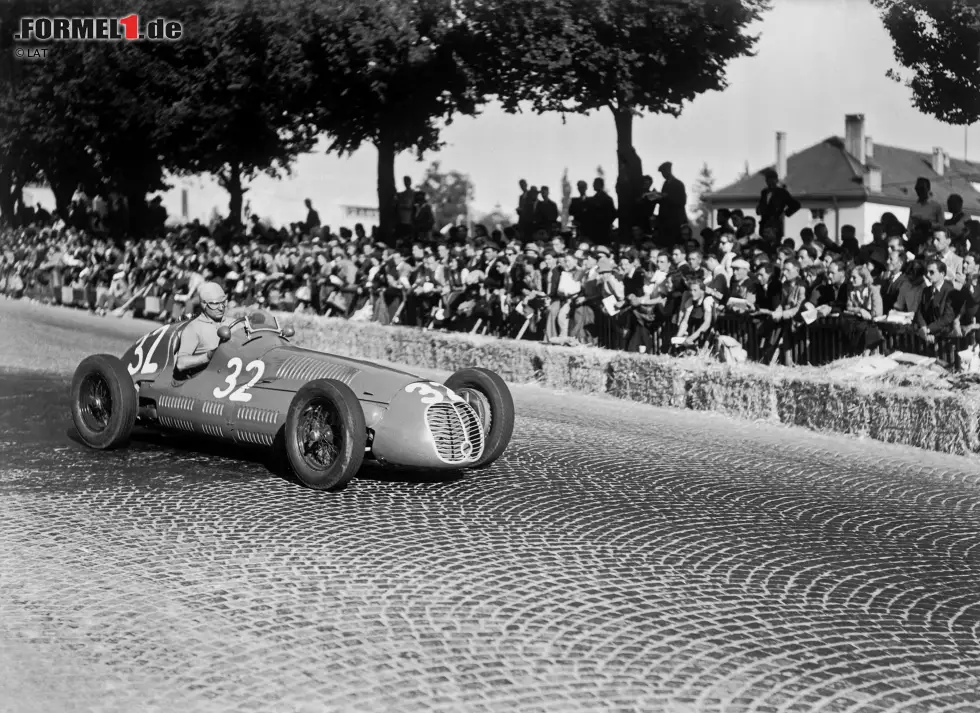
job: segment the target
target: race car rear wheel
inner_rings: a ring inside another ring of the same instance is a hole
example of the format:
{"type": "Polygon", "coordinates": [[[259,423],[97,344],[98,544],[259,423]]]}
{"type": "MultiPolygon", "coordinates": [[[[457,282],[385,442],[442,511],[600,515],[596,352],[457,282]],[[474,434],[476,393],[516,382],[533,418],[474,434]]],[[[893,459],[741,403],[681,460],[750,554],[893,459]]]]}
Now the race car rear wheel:
{"type": "Polygon", "coordinates": [[[74,425],[82,441],[91,448],[105,450],[116,448],[127,443],[134,427],[138,410],[138,395],[134,384],[124,363],[113,355],[101,354],[88,357],[81,362],[74,373],[71,388],[71,408],[74,425]]]}
{"type": "Polygon", "coordinates": [[[500,376],[494,372],[483,368],[465,368],[456,372],[445,382],[445,386],[455,392],[470,404],[481,418],[485,428],[485,443],[483,455],[471,468],[478,469],[487,468],[503,454],[509,444],[514,428],[515,414],[512,396],[506,384],[500,376]]]}
{"type": "Polygon", "coordinates": [[[364,415],[358,398],[346,384],[332,379],[322,379],[309,382],[297,391],[288,408],[284,432],[286,453],[289,465],[302,483],[314,489],[325,490],[339,487],[347,483],[360,469],[364,457],[367,433],[364,415]]]}

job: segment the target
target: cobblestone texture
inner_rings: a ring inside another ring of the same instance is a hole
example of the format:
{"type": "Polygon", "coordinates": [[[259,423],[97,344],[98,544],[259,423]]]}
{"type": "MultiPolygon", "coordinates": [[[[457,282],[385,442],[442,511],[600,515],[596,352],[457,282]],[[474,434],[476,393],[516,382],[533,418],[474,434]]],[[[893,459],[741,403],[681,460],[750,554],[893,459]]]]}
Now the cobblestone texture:
{"type": "Polygon", "coordinates": [[[494,468],[457,479],[366,470],[343,493],[303,490],[240,451],[185,445],[179,439],[141,438],[128,451],[95,454],[72,442],[66,379],[6,373],[0,386],[0,711],[592,711],[979,711],[980,699],[980,472],[975,461],[879,444],[522,387],[514,388],[519,417],[511,450],[494,468]]]}

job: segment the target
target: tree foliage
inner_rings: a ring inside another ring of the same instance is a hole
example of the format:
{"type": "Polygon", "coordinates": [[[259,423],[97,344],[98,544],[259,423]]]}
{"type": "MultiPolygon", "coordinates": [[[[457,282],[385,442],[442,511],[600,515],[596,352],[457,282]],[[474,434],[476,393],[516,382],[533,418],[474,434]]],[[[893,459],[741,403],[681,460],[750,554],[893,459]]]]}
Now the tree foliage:
{"type": "Polygon", "coordinates": [[[872,4],[878,9],[885,27],[892,39],[895,58],[907,74],[890,70],[887,75],[911,89],[914,104],[919,111],[952,125],[970,125],[980,119],[980,9],[975,2],[960,0],[872,0],[872,4]]]}
{"type": "Polygon", "coordinates": [[[351,153],[367,143],[378,148],[378,190],[382,234],[388,234],[392,223],[395,191],[394,158],[400,152],[413,149],[419,157],[440,147],[440,130],[458,114],[474,115],[482,100],[459,49],[467,44],[467,32],[450,3],[443,0],[415,0],[406,3],[387,0],[329,0],[307,6],[300,12],[303,31],[304,68],[309,78],[310,106],[318,126],[332,139],[328,150],[340,153],[351,153]]]}
{"type": "Polygon", "coordinates": [[[475,34],[470,56],[479,67],[488,92],[496,93],[506,110],[516,112],[526,103],[536,112],[587,113],[597,110],[610,110],[616,123],[620,174],[618,184],[621,230],[633,225],[632,210],[641,189],[642,164],[633,147],[632,118],[643,112],[679,116],[685,104],[704,92],[726,88],[725,67],[730,60],[751,54],[757,38],[746,31],[769,5],[768,0],[551,0],[459,0],[475,34]]]}
{"type": "Polygon", "coordinates": [[[711,210],[703,198],[714,190],[715,179],[713,173],[706,162],[704,163],[699,173],[693,192],[696,199],[696,218],[695,220],[696,230],[699,231],[709,226],[711,210]]]}
{"type": "Polygon", "coordinates": [[[163,63],[170,69],[168,87],[173,103],[168,111],[175,170],[186,174],[209,173],[230,193],[230,218],[240,222],[245,183],[261,172],[276,178],[289,173],[294,158],[314,148],[317,134],[306,110],[304,89],[307,80],[302,63],[302,47],[293,30],[293,4],[280,1],[260,2],[249,0],[239,3],[207,3],[197,14],[193,26],[182,40],[162,49],[173,52],[163,63]]]}
{"type": "MultiPolygon", "coordinates": [[[[57,42],[48,44],[45,58],[15,61],[5,67],[3,100],[0,104],[0,123],[3,129],[0,139],[0,164],[8,182],[14,184],[41,174],[48,181],[63,212],[79,182],[89,191],[115,191],[130,198],[137,218],[146,193],[163,188],[166,123],[160,120],[165,101],[160,92],[159,76],[146,50],[153,43],[57,42]]],[[[3,7],[3,48],[8,55],[17,18],[23,15],[117,15],[140,6],[104,0],[77,3],[36,0],[9,4],[3,7]]]]}
{"type": "Polygon", "coordinates": [[[420,190],[424,191],[433,210],[437,230],[448,224],[456,224],[469,216],[469,205],[474,197],[474,188],[470,177],[458,171],[442,171],[440,162],[433,162],[427,169],[420,185],[420,190]]]}

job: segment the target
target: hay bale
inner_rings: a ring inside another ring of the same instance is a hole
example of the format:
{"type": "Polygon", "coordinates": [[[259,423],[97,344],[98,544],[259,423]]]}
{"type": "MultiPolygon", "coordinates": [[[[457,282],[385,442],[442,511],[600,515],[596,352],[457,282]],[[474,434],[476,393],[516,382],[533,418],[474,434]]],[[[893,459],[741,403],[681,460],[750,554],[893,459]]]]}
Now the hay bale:
{"type": "Polygon", "coordinates": [[[778,421],[777,408],[777,382],[768,369],[759,374],[749,370],[737,369],[727,365],[708,365],[688,376],[685,404],[687,408],[722,413],[730,416],[752,420],[778,421]]]}
{"type": "Polygon", "coordinates": [[[830,380],[806,374],[794,375],[783,378],[776,386],[776,412],[781,423],[817,430],[856,435],[868,435],[869,402],[856,385],[835,383],[830,380]]]}
{"type": "Polygon", "coordinates": [[[870,410],[869,417],[869,436],[885,442],[900,443],[942,452],[963,454],[977,451],[978,433],[978,408],[974,399],[967,399],[955,394],[930,394],[910,389],[886,389],[869,395],[870,410]]]}
{"type": "Polygon", "coordinates": [[[606,373],[607,379],[606,392],[617,397],[663,407],[685,407],[686,377],[684,370],[678,368],[674,360],[667,356],[618,353],[613,356],[608,363],[606,373]]]}

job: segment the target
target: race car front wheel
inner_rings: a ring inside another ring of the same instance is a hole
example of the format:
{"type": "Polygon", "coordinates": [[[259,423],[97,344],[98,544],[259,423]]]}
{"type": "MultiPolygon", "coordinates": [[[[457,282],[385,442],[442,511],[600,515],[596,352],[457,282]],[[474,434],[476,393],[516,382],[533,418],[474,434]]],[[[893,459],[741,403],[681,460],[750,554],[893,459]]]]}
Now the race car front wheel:
{"type": "Polygon", "coordinates": [[[487,468],[502,455],[509,444],[513,432],[515,418],[513,398],[503,379],[495,372],[482,368],[464,368],[451,375],[445,385],[473,406],[483,422],[485,429],[485,442],[484,451],[479,461],[471,467],[477,469],[487,468]]]}
{"type": "Polygon", "coordinates": [[[88,357],[81,362],[74,373],[71,388],[71,408],[74,425],[82,441],[91,448],[103,450],[116,448],[127,443],[134,427],[138,410],[138,397],[132,378],[123,362],[115,356],[101,354],[88,357]]]}
{"type": "Polygon", "coordinates": [[[358,398],[346,384],[332,379],[322,379],[309,382],[297,391],[289,406],[285,426],[285,446],[288,463],[301,482],[314,489],[326,490],[342,486],[355,476],[363,463],[367,434],[365,418],[358,398]]]}

